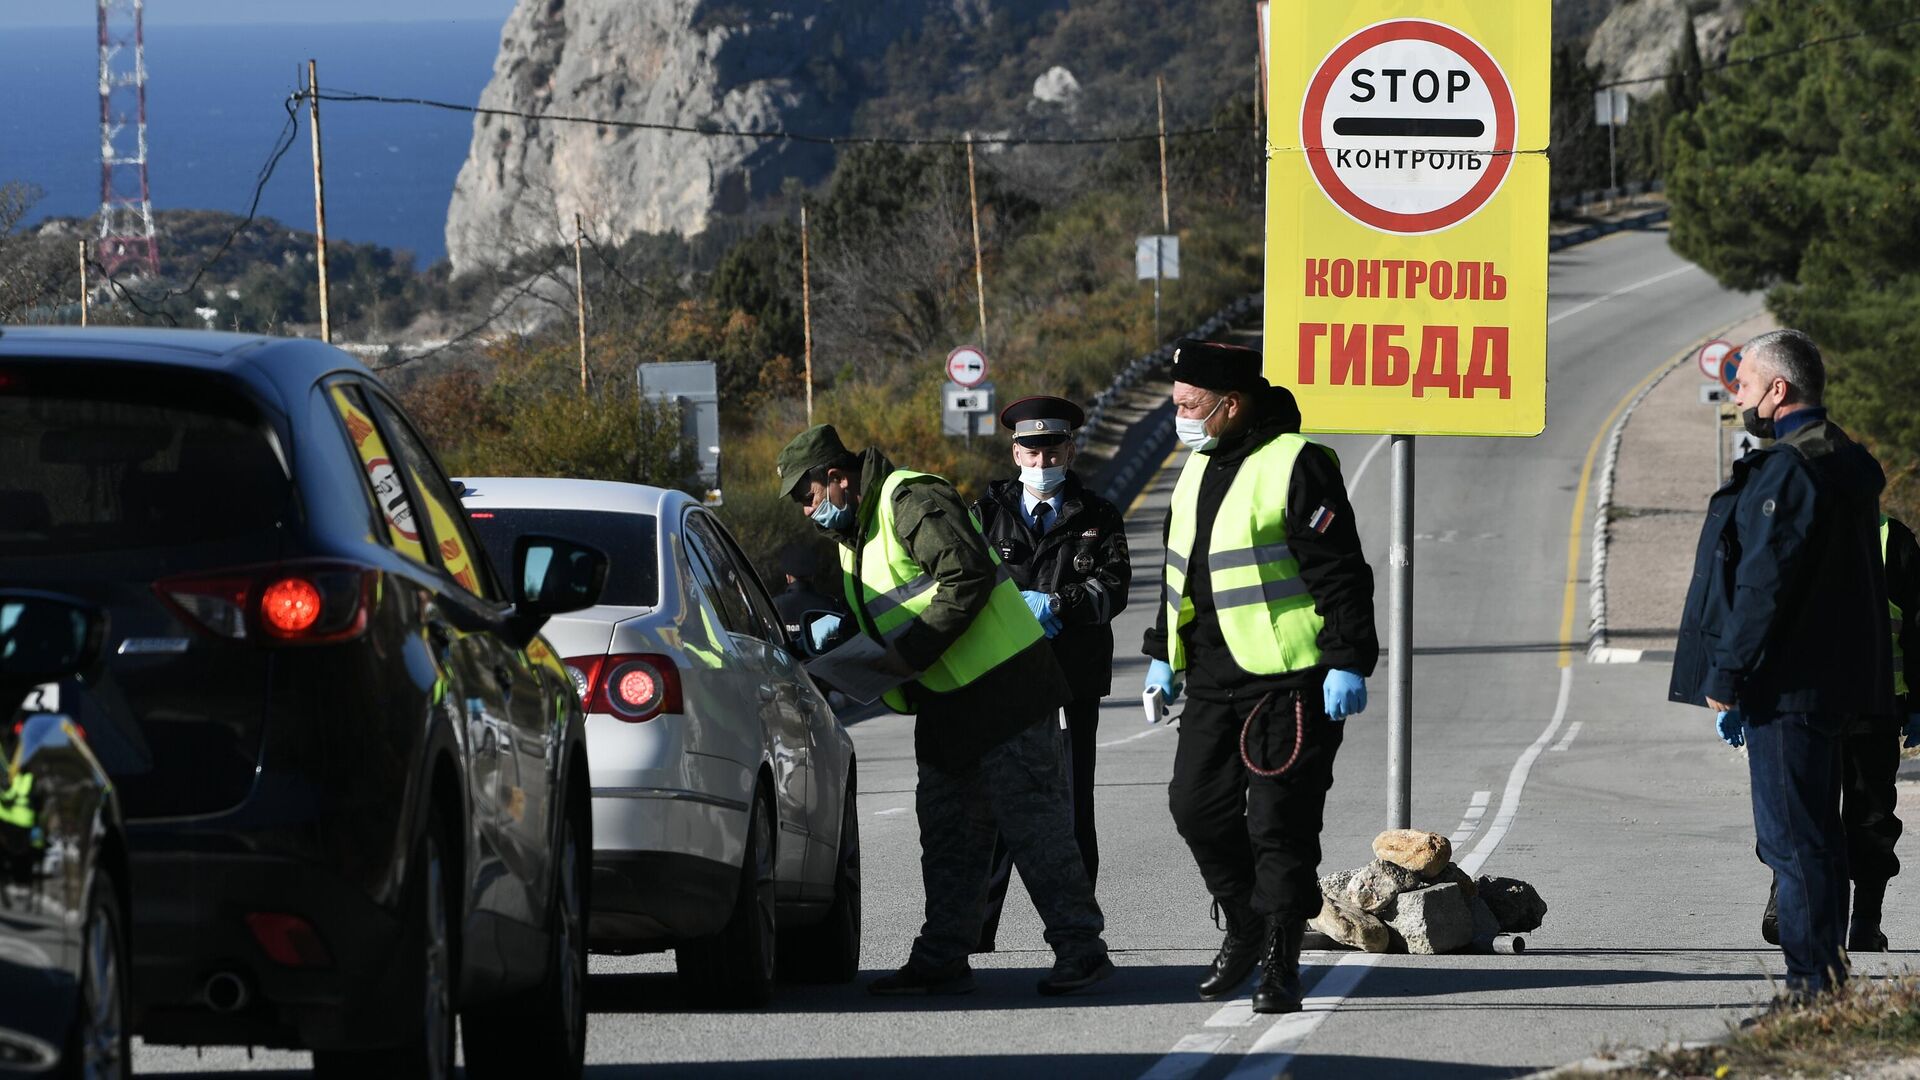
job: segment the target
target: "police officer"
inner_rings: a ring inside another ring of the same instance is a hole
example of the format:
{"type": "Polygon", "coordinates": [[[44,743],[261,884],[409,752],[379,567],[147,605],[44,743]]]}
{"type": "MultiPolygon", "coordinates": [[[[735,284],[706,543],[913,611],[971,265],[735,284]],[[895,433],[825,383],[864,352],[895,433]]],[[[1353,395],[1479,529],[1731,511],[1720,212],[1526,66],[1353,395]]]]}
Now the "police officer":
{"type": "Polygon", "coordinates": [[[816,553],[808,544],[792,543],[783,548],[779,554],[781,568],[786,584],[784,590],[773,597],[773,602],[790,638],[799,639],[807,633],[810,624],[824,615],[846,615],[847,609],[842,600],[822,594],[815,586],[814,578],[822,567],[816,553]]]}
{"type": "MultiPolygon", "coordinates": [[[[1096,882],[1099,857],[1094,812],[1096,738],[1101,700],[1110,690],[1114,642],[1110,622],[1124,609],[1132,578],[1123,517],[1112,503],[1087,489],[1071,467],[1077,449],[1071,433],[1085,423],[1082,408],[1063,398],[1037,395],[1016,401],[1001,412],[1001,424],[1013,433],[1012,459],[1019,477],[995,482],[973,509],[982,529],[1050,639],[1073,693],[1064,710],[1075,837],[1089,883],[1096,882]]],[[[1003,841],[996,844],[987,915],[977,951],[992,952],[1012,868],[1011,856],[1003,841]]]]}
{"type": "MultiPolygon", "coordinates": [[[[1901,746],[1920,746],[1920,716],[1911,689],[1920,685],[1920,544],[1905,523],[1881,514],[1880,541],[1888,598],[1895,712],[1891,717],[1863,715],[1855,720],[1842,746],[1841,820],[1846,838],[1848,873],[1854,887],[1846,942],[1848,952],[1887,952],[1889,943],[1881,927],[1885,891],[1900,867],[1895,848],[1904,826],[1896,813],[1898,799],[1896,782],[1901,746]]],[[[1762,937],[1770,944],[1778,945],[1777,881],[1772,885],[1762,923],[1762,937]]]]}
{"type": "Polygon", "coordinates": [[[1323,809],[1346,718],[1366,708],[1365,683],[1377,660],[1371,576],[1334,452],[1299,435],[1300,415],[1290,391],[1266,384],[1258,351],[1228,344],[1187,340],[1177,343],[1172,366],[1176,434],[1192,452],[1180,473],[1167,517],[1164,595],[1158,624],[1146,634],[1144,652],[1152,658],[1145,684],[1172,704],[1184,688],[1191,699],[1182,716],[1169,795],[1171,811],[1226,924],[1223,945],[1197,990],[1205,1001],[1231,995],[1258,963],[1263,969],[1252,1003],[1256,1013],[1287,1013],[1301,1009],[1299,959],[1305,924],[1322,906],[1317,877],[1323,809]]]}
{"type": "Polygon", "coordinates": [[[852,455],[831,426],[821,425],[797,435],[777,457],[780,487],[837,544],[856,630],[887,646],[882,668],[909,681],[885,696],[895,711],[916,714],[915,751],[920,773],[916,796],[927,917],[904,967],[868,985],[875,994],[953,994],[974,989],[968,954],[980,937],[995,830],[1004,836],[1044,922],[1057,961],[1037,989],[1046,996],[1071,992],[1108,977],[1113,971],[1102,936],[1104,921],[1080,861],[1073,857],[1071,810],[1053,721],[1069,690],[1042,629],[953,488],[939,477],[896,468],[877,448],[852,455]]]}

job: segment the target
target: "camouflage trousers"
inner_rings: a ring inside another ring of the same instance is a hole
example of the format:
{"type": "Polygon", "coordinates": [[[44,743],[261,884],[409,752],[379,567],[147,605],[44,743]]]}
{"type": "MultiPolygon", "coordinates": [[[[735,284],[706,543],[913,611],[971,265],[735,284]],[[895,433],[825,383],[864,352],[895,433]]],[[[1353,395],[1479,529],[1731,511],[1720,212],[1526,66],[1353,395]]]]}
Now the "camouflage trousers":
{"type": "Polygon", "coordinates": [[[958,771],[921,764],[916,797],[926,901],[924,925],[912,948],[912,964],[938,967],[967,957],[979,940],[986,907],[989,874],[996,833],[1003,837],[1046,929],[1043,937],[1061,958],[1105,951],[1104,920],[1076,847],[1066,771],[1051,715],[988,751],[977,763],[958,771]]]}

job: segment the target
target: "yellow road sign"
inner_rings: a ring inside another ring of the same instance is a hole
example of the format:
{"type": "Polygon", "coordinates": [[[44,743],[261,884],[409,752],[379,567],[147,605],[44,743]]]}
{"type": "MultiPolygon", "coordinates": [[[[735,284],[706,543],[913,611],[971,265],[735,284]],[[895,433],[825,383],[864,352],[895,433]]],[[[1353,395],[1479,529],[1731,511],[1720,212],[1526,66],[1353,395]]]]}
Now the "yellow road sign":
{"type": "Polygon", "coordinates": [[[1264,359],[1269,380],[1294,390],[1311,432],[1531,436],[1545,427],[1550,5],[1530,0],[1326,3],[1286,0],[1270,13],[1264,359]]]}

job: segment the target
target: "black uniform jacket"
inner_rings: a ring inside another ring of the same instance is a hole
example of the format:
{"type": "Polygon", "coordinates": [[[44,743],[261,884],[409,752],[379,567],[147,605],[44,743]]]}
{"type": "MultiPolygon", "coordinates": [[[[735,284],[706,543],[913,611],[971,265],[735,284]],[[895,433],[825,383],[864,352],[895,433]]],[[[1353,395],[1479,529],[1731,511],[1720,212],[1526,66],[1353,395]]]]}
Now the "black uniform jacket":
{"type": "Polygon", "coordinates": [[[1670,691],[1670,700],[1703,706],[1707,697],[1736,704],[1761,722],[1782,712],[1886,716],[1893,712],[1886,576],[1880,561],[1878,499],[1885,482],[1880,465],[1837,426],[1821,418],[1734,462],[1731,479],[1710,498],[1677,642],[1670,691]]]}
{"type": "MultiPolygon", "coordinates": [[[[1257,399],[1251,425],[1204,454],[1208,461],[1200,485],[1195,525],[1195,545],[1185,591],[1196,607],[1195,619],[1183,628],[1188,658],[1187,693],[1198,700],[1231,701],[1319,685],[1327,669],[1345,669],[1367,677],[1376,665],[1379,650],[1374,621],[1372,572],[1364,556],[1337,459],[1325,448],[1311,447],[1300,453],[1289,481],[1286,519],[1287,541],[1324,625],[1318,637],[1321,666],[1278,676],[1255,676],[1234,662],[1213,609],[1210,576],[1204,556],[1219,507],[1245,459],[1278,436],[1299,431],[1300,415],[1290,390],[1273,386],[1257,399]],[[1322,510],[1328,515],[1316,529],[1311,523],[1322,510]]],[[[1166,660],[1167,615],[1163,601],[1155,626],[1146,633],[1142,650],[1151,658],[1166,660]]]]}
{"type": "Polygon", "coordinates": [[[1907,525],[1897,519],[1890,519],[1886,550],[1887,586],[1890,599],[1901,608],[1900,642],[1903,653],[1905,679],[1909,692],[1908,700],[1897,704],[1906,712],[1920,711],[1920,543],[1907,525]]]}
{"type": "Polygon", "coordinates": [[[1052,640],[1054,651],[1066,673],[1075,701],[1097,700],[1110,692],[1114,643],[1110,621],[1124,609],[1132,580],[1123,516],[1111,502],[1085,488],[1077,474],[1070,471],[1060,492],[1060,518],[1041,536],[1034,536],[1023,509],[1024,489],[1017,479],[996,481],[974,508],[990,545],[994,547],[1020,589],[1059,595],[1061,630],[1052,640]]]}
{"type": "Polygon", "coordinates": [[[808,632],[808,612],[823,612],[845,616],[849,612],[843,598],[824,595],[803,579],[792,582],[781,592],[773,597],[773,603],[790,637],[799,640],[805,640],[808,632]]]}
{"type": "MultiPolygon", "coordinates": [[[[935,578],[938,588],[929,605],[893,643],[902,660],[924,672],[957,641],[987,604],[1000,576],[988,548],[957,492],[943,481],[903,484],[894,495],[895,532],[915,563],[935,578]]],[[[940,769],[957,772],[976,763],[982,754],[1039,721],[1053,722],[1056,710],[1070,699],[1068,685],[1048,643],[1042,638],[966,686],[949,693],[936,693],[913,681],[902,689],[916,713],[916,760],[940,769]]],[[[864,537],[871,525],[880,488],[896,467],[878,450],[868,449],[862,460],[857,536],[864,537]]],[[[838,544],[860,550],[849,537],[828,533],[838,544]]]]}

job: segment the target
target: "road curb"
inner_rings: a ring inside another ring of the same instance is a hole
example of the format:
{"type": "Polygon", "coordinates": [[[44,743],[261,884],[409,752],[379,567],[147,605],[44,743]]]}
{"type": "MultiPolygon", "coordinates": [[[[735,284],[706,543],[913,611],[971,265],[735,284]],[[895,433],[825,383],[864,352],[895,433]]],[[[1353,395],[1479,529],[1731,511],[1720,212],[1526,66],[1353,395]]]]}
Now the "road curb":
{"type": "Polygon", "coordinates": [[[1628,229],[1643,229],[1667,220],[1670,212],[1668,207],[1662,207],[1633,216],[1613,221],[1599,223],[1564,233],[1549,236],[1548,249],[1549,253],[1628,229]]]}
{"type": "Polygon", "coordinates": [[[1673,373],[1684,365],[1696,346],[1682,353],[1636,394],[1623,411],[1610,433],[1598,483],[1593,537],[1591,543],[1590,618],[1587,654],[1590,663],[1634,663],[1641,659],[1642,650],[1613,648],[1608,645],[1606,601],[1606,576],[1608,564],[1608,537],[1614,485],[1620,448],[1626,427],[1640,403],[1673,373]]]}

